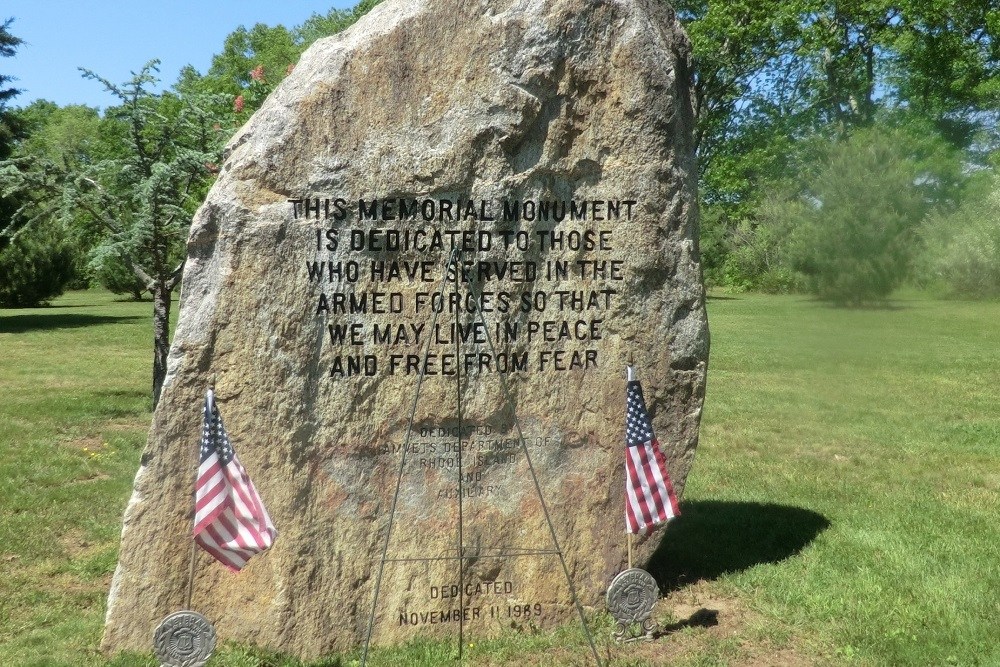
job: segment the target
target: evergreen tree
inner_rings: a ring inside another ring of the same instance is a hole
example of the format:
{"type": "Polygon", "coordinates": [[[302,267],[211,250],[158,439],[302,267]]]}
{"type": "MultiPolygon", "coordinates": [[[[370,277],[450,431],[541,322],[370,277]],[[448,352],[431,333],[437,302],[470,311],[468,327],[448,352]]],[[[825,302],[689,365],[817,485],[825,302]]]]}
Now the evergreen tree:
{"type": "Polygon", "coordinates": [[[227,135],[208,112],[211,100],[199,95],[182,97],[170,92],[155,94],[149,90],[156,83],[157,61],[150,62],[127,82],[119,86],[86,70],[84,76],[100,81],[121,103],[107,110],[101,126],[107,143],[117,148],[81,161],[55,160],[35,155],[11,159],[0,165],[0,179],[10,191],[32,195],[32,206],[24,208],[29,223],[81,215],[81,222],[98,241],[95,261],[122,263],[153,297],[153,401],[157,403],[166,373],[172,293],[180,282],[183,268],[184,245],[193,212],[202,199],[221,161],[221,147],[227,135]]]}
{"type": "MultiPolygon", "coordinates": [[[[0,73],[0,160],[5,160],[10,157],[15,142],[21,135],[21,130],[16,118],[8,109],[9,102],[20,92],[17,88],[10,86],[13,80],[11,76],[0,73]]],[[[4,196],[0,192],[0,253],[9,244],[15,230],[12,219],[18,204],[12,199],[4,196]]],[[[8,31],[14,19],[8,19],[0,25],[0,57],[13,57],[22,41],[8,31]]]]}

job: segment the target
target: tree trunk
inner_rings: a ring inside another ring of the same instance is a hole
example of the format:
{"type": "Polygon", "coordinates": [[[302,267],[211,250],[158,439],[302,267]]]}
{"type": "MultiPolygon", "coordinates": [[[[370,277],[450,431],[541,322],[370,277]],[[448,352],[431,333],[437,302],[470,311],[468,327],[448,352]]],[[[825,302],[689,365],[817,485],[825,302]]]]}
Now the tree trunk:
{"type": "Polygon", "coordinates": [[[153,372],[153,404],[154,410],[158,403],[166,374],[167,360],[169,348],[169,326],[172,288],[162,281],[156,281],[153,287],[153,315],[154,345],[153,372]]]}

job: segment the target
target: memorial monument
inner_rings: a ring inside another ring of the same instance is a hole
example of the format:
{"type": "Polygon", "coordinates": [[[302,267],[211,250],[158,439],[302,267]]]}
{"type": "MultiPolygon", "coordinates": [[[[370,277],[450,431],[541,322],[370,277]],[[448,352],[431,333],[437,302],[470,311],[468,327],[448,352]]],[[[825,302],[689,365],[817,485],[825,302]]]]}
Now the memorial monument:
{"type": "MultiPolygon", "coordinates": [[[[124,520],[121,551],[109,598],[103,650],[149,650],[157,623],[186,604],[195,470],[205,391],[213,378],[229,435],[279,531],[274,545],[235,575],[198,552],[191,606],[213,623],[220,639],[251,641],[310,659],[364,643],[377,578],[382,571],[372,642],[389,644],[421,634],[452,636],[460,622],[470,636],[575,621],[570,582],[583,606],[602,609],[606,587],[624,564],[624,368],[633,359],[678,495],[693,459],[704,392],[708,339],[698,248],[689,44],[669,6],[650,0],[524,0],[518,1],[386,0],[345,33],[317,42],[229,145],[221,174],[193,221],[168,375],[124,520]]],[[[640,561],[654,546],[655,537],[637,548],[640,561]]]]}

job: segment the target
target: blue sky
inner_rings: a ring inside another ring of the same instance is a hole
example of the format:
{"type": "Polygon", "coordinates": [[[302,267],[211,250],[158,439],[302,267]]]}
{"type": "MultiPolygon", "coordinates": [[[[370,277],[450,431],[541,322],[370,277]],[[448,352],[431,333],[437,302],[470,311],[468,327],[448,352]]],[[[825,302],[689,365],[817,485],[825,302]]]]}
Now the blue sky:
{"type": "Polygon", "coordinates": [[[282,24],[290,28],[300,24],[313,13],[325,14],[331,8],[351,8],[357,0],[115,0],[0,0],[0,22],[13,17],[10,33],[24,40],[15,57],[0,59],[0,73],[18,77],[14,85],[24,91],[11,102],[15,106],[25,106],[36,99],[44,98],[62,105],[73,103],[103,108],[116,102],[97,81],[82,79],[77,67],[85,67],[114,82],[123,82],[150,59],[161,59],[160,76],[165,87],[175,81],[182,67],[189,64],[204,73],[210,65],[212,55],[221,51],[224,38],[241,24],[249,27],[258,22],[270,25],[282,24]]]}

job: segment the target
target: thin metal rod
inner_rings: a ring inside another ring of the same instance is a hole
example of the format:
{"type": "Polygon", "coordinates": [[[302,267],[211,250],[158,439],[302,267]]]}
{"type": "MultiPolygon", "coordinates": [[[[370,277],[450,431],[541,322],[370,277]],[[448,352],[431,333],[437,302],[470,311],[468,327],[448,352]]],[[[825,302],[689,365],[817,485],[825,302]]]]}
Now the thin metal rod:
{"type": "MultiPolygon", "coordinates": [[[[200,446],[195,454],[195,480],[193,485],[192,500],[192,528],[188,578],[184,609],[191,610],[192,604],[195,574],[196,570],[196,551],[197,545],[194,539],[194,528],[197,518],[197,487],[198,473],[200,466],[200,446]]],[[[214,372],[211,376],[209,389],[213,394],[213,401],[215,391],[217,375],[214,372]]]]}
{"type": "MultiPolygon", "coordinates": [[[[418,368],[418,378],[408,421],[408,426],[394,492],[389,515],[389,521],[378,570],[370,615],[362,657],[361,666],[365,667],[372,635],[381,583],[389,544],[403,475],[412,432],[413,421],[424,377],[424,366],[418,368]]],[[[456,256],[457,249],[454,249],[450,255],[443,273],[439,289],[439,293],[442,303],[444,302],[444,292],[447,280],[448,268],[456,256]]],[[[424,359],[428,356],[432,338],[429,334],[424,351],[424,359]]],[[[433,331],[440,311],[434,313],[431,324],[430,330],[433,331]]]]}
{"type": "MultiPolygon", "coordinates": [[[[631,382],[635,380],[634,363],[634,352],[630,351],[628,355],[628,364],[626,367],[626,383],[631,382]]],[[[627,535],[628,553],[628,568],[632,570],[633,564],[633,542],[634,534],[629,531],[627,535]]]]}
{"type": "Polygon", "coordinates": [[[191,610],[195,574],[196,558],[196,544],[192,535],[191,544],[188,583],[184,610],[191,610]]]}
{"type": "MultiPolygon", "coordinates": [[[[517,417],[516,405],[514,401],[504,375],[498,374],[503,392],[508,403],[511,407],[513,419],[525,457],[554,546],[558,554],[576,609],[589,644],[598,667],[603,667],[576,592],[575,587],[558,540],[526,443],[522,428],[517,417]]],[[[497,353],[489,327],[481,310],[477,311],[483,324],[486,336],[493,358],[497,359],[497,353]]],[[[469,285],[476,302],[481,302],[475,283],[470,279],[469,285]]]]}
{"type": "MultiPolygon", "coordinates": [[[[464,608],[464,529],[463,498],[463,454],[462,449],[463,423],[461,373],[461,340],[459,308],[455,309],[455,332],[456,370],[456,389],[457,409],[458,443],[457,455],[458,463],[458,544],[459,583],[460,608],[464,608]]],[[[460,666],[463,662],[464,628],[464,613],[459,612],[459,621],[458,659],[460,666]]],[[[456,271],[454,286],[456,295],[458,294],[458,275],[456,271]]],[[[456,258],[456,263],[461,257],[460,251],[456,258]]]]}

